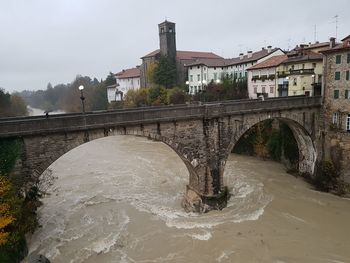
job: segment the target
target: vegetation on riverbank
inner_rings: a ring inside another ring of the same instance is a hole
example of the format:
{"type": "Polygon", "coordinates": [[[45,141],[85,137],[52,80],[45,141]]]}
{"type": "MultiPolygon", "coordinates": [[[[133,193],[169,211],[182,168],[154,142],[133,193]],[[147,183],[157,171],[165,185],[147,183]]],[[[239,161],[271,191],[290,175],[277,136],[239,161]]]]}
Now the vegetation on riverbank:
{"type": "Polygon", "coordinates": [[[0,118],[5,117],[24,116],[28,114],[27,109],[26,103],[24,101],[19,95],[15,94],[10,94],[6,92],[2,89],[0,87],[0,118]]]}
{"type": "Polygon", "coordinates": [[[36,187],[31,187],[27,190],[22,186],[25,186],[27,182],[22,178],[16,178],[13,173],[16,161],[19,158],[22,151],[22,142],[16,139],[1,139],[0,142],[0,203],[0,262],[9,263],[18,262],[25,257],[27,253],[27,249],[25,237],[26,233],[32,232],[37,228],[38,224],[36,212],[41,203],[38,199],[40,195],[36,187]]]}
{"type": "MultiPolygon", "coordinates": [[[[274,123],[271,120],[262,122],[254,126],[244,134],[234,147],[233,152],[246,155],[255,156],[266,159],[270,159],[281,162],[286,165],[288,172],[294,175],[298,175],[299,152],[297,143],[291,130],[285,123],[274,123]]],[[[313,176],[301,174],[303,177],[319,191],[330,192],[334,194],[342,196],[350,193],[350,188],[349,184],[345,183],[341,176],[339,164],[331,160],[327,160],[316,164],[315,174],[313,176]]]]}
{"type": "Polygon", "coordinates": [[[245,154],[284,162],[288,167],[288,169],[297,169],[299,154],[297,143],[288,125],[281,123],[275,123],[274,125],[272,119],[258,124],[254,126],[244,134],[234,147],[233,152],[241,154],[245,154]]]}

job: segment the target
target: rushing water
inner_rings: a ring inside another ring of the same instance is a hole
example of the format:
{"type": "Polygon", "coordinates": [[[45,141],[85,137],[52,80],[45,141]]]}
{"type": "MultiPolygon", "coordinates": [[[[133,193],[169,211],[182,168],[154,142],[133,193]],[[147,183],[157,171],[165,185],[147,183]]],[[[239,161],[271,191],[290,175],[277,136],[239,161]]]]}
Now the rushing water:
{"type": "MultiPolygon", "coordinates": [[[[29,115],[30,116],[34,116],[45,115],[45,111],[41,109],[30,107],[32,106],[27,106],[28,111],[29,115]]],[[[55,110],[57,111],[50,111],[49,113],[50,115],[57,114],[65,113],[66,112],[59,110],[55,110]]]]}
{"type": "Polygon", "coordinates": [[[181,160],[167,145],[142,138],[129,136],[115,136],[94,141],[73,150],[62,157],[50,167],[55,178],[52,185],[46,190],[50,193],[43,200],[43,205],[40,209],[41,226],[29,240],[30,252],[45,254],[53,263],[64,262],[205,262],[271,262],[275,263],[292,262],[330,262],[335,263],[350,262],[350,200],[315,191],[301,179],[288,175],[281,164],[231,154],[227,163],[224,177],[233,195],[229,202],[228,207],[221,211],[213,211],[203,215],[185,213],[180,205],[188,178],[188,172],[181,160]]]}

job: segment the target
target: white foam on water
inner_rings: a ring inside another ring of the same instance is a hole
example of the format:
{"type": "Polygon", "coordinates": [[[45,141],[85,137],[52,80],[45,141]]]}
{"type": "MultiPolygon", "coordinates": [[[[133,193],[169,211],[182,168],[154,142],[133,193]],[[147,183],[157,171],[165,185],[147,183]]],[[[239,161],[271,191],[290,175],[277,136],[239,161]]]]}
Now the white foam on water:
{"type": "Polygon", "coordinates": [[[224,260],[228,260],[230,255],[236,253],[233,251],[222,251],[219,257],[216,258],[216,261],[220,263],[221,262],[224,260]]]}
{"type": "Polygon", "coordinates": [[[288,213],[284,212],[282,214],[285,218],[300,222],[305,223],[307,223],[307,221],[303,220],[305,219],[300,218],[288,213]]]}
{"type": "Polygon", "coordinates": [[[211,239],[212,235],[210,232],[207,232],[203,234],[193,234],[190,236],[194,239],[204,241],[209,241],[207,240],[211,239]]]}

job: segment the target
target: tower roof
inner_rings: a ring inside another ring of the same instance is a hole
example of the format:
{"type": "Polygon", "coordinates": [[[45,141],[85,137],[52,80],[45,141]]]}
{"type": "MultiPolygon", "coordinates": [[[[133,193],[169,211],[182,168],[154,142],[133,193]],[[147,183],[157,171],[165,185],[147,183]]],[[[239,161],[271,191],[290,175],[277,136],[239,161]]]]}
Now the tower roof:
{"type": "Polygon", "coordinates": [[[171,22],[167,20],[164,21],[158,24],[160,26],[166,24],[176,24],[173,22],[171,22]]]}

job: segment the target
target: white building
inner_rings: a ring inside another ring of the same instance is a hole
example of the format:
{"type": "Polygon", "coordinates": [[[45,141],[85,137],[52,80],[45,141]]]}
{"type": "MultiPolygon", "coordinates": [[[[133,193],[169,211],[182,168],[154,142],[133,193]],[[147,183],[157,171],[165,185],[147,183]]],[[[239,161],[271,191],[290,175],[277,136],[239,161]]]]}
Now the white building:
{"type": "Polygon", "coordinates": [[[256,64],[248,69],[248,90],[249,98],[256,99],[261,96],[266,97],[264,98],[271,97],[278,97],[278,93],[277,89],[278,85],[277,83],[278,79],[277,74],[277,69],[280,64],[287,60],[287,55],[277,55],[279,56],[274,56],[257,64],[256,64]]]}
{"type": "Polygon", "coordinates": [[[256,52],[248,51],[245,56],[242,52],[239,57],[230,59],[199,59],[191,63],[186,65],[188,69],[188,82],[185,83],[189,86],[189,94],[194,94],[203,89],[208,83],[212,81],[216,82],[220,82],[224,76],[238,79],[241,78],[247,78],[247,71],[250,67],[267,59],[271,57],[284,54],[284,52],[278,48],[272,49],[270,45],[267,49],[263,48],[259,51],[256,52]]]}
{"type": "Polygon", "coordinates": [[[122,71],[115,74],[116,82],[116,84],[107,87],[107,93],[108,101],[109,103],[113,101],[119,101],[123,100],[123,96],[130,90],[138,90],[140,87],[140,76],[141,72],[138,66],[136,68],[132,68],[123,70],[122,71]]]}

